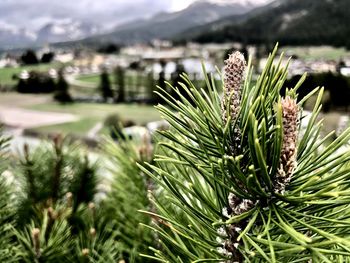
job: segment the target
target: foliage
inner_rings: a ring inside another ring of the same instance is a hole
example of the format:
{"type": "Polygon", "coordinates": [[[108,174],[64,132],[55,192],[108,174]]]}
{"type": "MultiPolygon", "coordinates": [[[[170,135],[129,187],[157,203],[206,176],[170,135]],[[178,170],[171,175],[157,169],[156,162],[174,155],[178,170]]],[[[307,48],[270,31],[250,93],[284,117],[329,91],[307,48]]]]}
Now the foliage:
{"type": "Polygon", "coordinates": [[[146,134],[141,146],[136,146],[136,144],[128,140],[119,142],[118,145],[110,139],[105,141],[104,145],[106,154],[110,159],[110,169],[113,175],[111,186],[111,190],[103,204],[105,211],[106,221],[113,221],[117,230],[118,247],[124,260],[128,262],[145,262],[145,259],[140,258],[140,253],[146,253],[148,247],[156,245],[155,235],[145,226],[151,224],[151,218],[147,215],[140,213],[139,210],[152,210],[153,207],[148,198],[148,191],[154,191],[154,187],[153,180],[143,173],[137,165],[139,161],[141,165],[145,161],[151,161],[153,154],[153,149],[146,134]]]}
{"type": "Polygon", "coordinates": [[[74,101],[69,93],[69,85],[65,79],[64,76],[63,69],[60,69],[58,73],[58,79],[55,92],[54,97],[55,100],[61,103],[68,103],[74,101]]]}
{"type": "Polygon", "coordinates": [[[84,203],[86,204],[92,201],[97,188],[96,164],[92,164],[88,159],[86,151],[80,144],[69,144],[67,140],[59,136],[51,143],[44,143],[32,151],[25,144],[24,151],[24,156],[21,160],[15,172],[16,178],[20,182],[17,198],[17,226],[22,227],[32,220],[36,220],[42,209],[53,207],[65,200],[68,192],[72,201],[73,212],[76,212],[79,206],[84,203]]]}
{"type": "Polygon", "coordinates": [[[57,137],[52,144],[44,143],[32,151],[25,145],[24,154],[14,174],[19,184],[14,203],[16,210],[16,221],[12,230],[16,235],[12,243],[16,245],[14,254],[19,258],[19,262],[92,262],[115,262],[119,252],[115,237],[114,230],[106,224],[102,224],[100,210],[93,202],[97,191],[97,166],[89,160],[86,150],[79,144],[71,144],[61,137],[57,137]]]}
{"type": "Polygon", "coordinates": [[[105,102],[106,100],[107,102],[108,98],[113,98],[113,91],[111,87],[111,83],[110,82],[108,73],[106,69],[103,69],[103,70],[100,77],[100,84],[99,89],[103,98],[105,102]]]}
{"type": "Polygon", "coordinates": [[[155,92],[154,94],[155,90],[155,86],[156,82],[154,78],[154,73],[155,72],[151,71],[147,74],[146,86],[147,90],[147,95],[149,99],[149,103],[151,104],[155,104],[157,102],[158,96],[156,96],[155,92]]]}
{"type": "Polygon", "coordinates": [[[183,79],[187,85],[181,85],[195,104],[181,96],[179,89],[172,87],[182,99],[176,102],[167,92],[160,93],[172,108],[157,106],[163,117],[169,122],[172,129],[161,133],[167,140],[159,144],[165,150],[155,157],[156,164],[142,170],[162,187],[172,209],[167,208],[155,198],[158,214],[147,212],[162,219],[169,230],[156,226],[152,227],[162,239],[163,250],[154,248],[154,256],[148,257],[165,262],[348,262],[350,257],[349,242],[349,169],[350,151],[340,150],[350,140],[350,128],[327,146],[322,145],[327,138],[320,137],[321,121],[315,121],[321,109],[320,102],[324,89],[316,89],[312,91],[319,94],[305,131],[300,131],[299,119],[304,117],[301,108],[305,99],[296,104],[296,91],[303,81],[304,76],[295,87],[287,92],[285,97],[281,98],[280,91],[287,77],[287,68],[281,66],[282,58],[274,65],[275,49],[255,85],[250,85],[252,70],[249,63],[244,85],[240,88],[240,80],[243,75],[243,55],[233,54],[226,62],[223,99],[218,93],[213,80],[207,79],[208,91],[196,89],[184,74],[183,79]]]}
{"type": "Polygon", "coordinates": [[[348,12],[350,6],[349,1],[345,0],[330,1],[322,0],[318,1],[310,0],[287,0],[278,5],[271,5],[251,12],[243,18],[239,16],[232,16],[227,19],[228,21],[223,28],[218,20],[218,27],[215,23],[207,25],[204,29],[201,30],[201,34],[197,34],[198,29],[194,28],[188,35],[192,38],[201,43],[216,42],[230,42],[235,41],[250,44],[272,44],[278,41],[284,45],[298,45],[302,46],[311,45],[328,45],[350,47],[349,39],[346,37],[349,33],[349,27],[345,26],[350,23],[348,12]],[[294,18],[288,21],[284,18],[291,16],[294,18]]]}
{"type": "Polygon", "coordinates": [[[97,48],[97,52],[104,54],[115,54],[119,53],[120,49],[120,46],[116,44],[112,43],[108,43],[106,44],[105,44],[97,48]]]}
{"type": "Polygon", "coordinates": [[[15,253],[16,246],[11,242],[13,236],[10,230],[14,217],[14,212],[12,199],[11,192],[11,188],[8,183],[9,177],[8,179],[9,173],[6,178],[5,172],[8,167],[8,150],[9,142],[10,138],[3,135],[3,129],[0,124],[0,234],[0,262],[16,262],[18,259],[15,253]]]}
{"type": "Polygon", "coordinates": [[[37,59],[36,53],[32,50],[26,50],[21,56],[21,62],[25,65],[29,65],[38,64],[39,62],[38,57],[37,59]]]}
{"type": "Polygon", "coordinates": [[[115,76],[117,87],[117,92],[118,96],[117,97],[116,102],[121,103],[121,102],[125,102],[125,71],[122,67],[118,66],[120,67],[116,67],[115,72],[115,76]]]}
{"type": "Polygon", "coordinates": [[[51,63],[53,60],[55,56],[55,53],[53,52],[47,52],[43,54],[40,61],[42,63],[51,63]]]}
{"type": "Polygon", "coordinates": [[[88,205],[91,209],[88,213],[86,209],[81,210],[86,227],[77,234],[71,226],[71,214],[72,210],[67,202],[67,204],[59,206],[54,209],[44,209],[41,224],[37,227],[38,223],[33,222],[22,231],[14,229],[19,245],[17,254],[18,254],[22,262],[74,262],[91,263],[114,262],[118,257],[118,249],[113,232],[105,226],[98,229],[93,227],[94,218],[91,212],[92,208],[92,204],[88,205]]]}
{"type": "MultiPolygon", "coordinates": [[[[350,95],[350,78],[341,75],[328,72],[329,73],[309,74],[306,79],[303,83],[298,90],[298,99],[301,99],[308,95],[315,87],[320,86],[324,86],[325,91],[328,91],[330,95],[328,100],[324,102],[324,111],[333,111],[338,109],[342,107],[349,107],[349,100],[347,99],[350,95]]],[[[293,76],[293,77],[286,81],[285,86],[286,88],[294,86],[299,80],[301,75],[293,76]]]]}
{"type": "Polygon", "coordinates": [[[69,224],[66,219],[57,220],[51,216],[49,210],[45,210],[43,219],[39,229],[37,228],[33,222],[22,231],[14,230],[20,246],[19,247],[20,262],[26,262],[30,263],[37,262],[48,262],[52,263],[67,262],[73,262],[74,258],[72,253],[72,249],[74,246],[74,240],[71,236],[69,224]]]}
{"type": "Polygon", "coordinates": [[[54,81],[47,73],[36,71],[33,70],[28,73],[28,78],[23,78],[19,77],[16,89],[17,89],[18,92],[23,93],[50,93],[54,91],[55,89],[55,85],[54,81]]]}
{"type": "Polygon", "coordinates": [[[125,134],[124,136],[123,130],[124,128],[134,126],[135,124],[132,120],[128,120],[121,118],[119,114],[115,113],[111,114],[109,114],[106,118],[104,122],[104,127],[105,127],[109,130],[110,134],[113,139],[125,139],[125,134]]]}

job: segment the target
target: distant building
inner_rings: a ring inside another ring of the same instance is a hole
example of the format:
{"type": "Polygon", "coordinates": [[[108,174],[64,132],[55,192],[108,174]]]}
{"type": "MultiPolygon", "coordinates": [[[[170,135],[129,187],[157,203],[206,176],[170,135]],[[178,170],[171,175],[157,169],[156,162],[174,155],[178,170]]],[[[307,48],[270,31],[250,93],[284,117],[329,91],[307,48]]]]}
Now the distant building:
{"type": "Polygon", "coordinates": [[[68,63],[73,61],[74,59],[74,55],[72,51],[72,53],[68,52],[70,53],[66,53],[56,54],[55,57],[55,61],[57,61],[63,63],[68,63]]]}
{"type": "Polygon", "coordinates": [[[18,67],[19,65],[16,58],[14,56],[6,55],[1,58],[0,59],[0,68],[9,67],[18,67]]]}

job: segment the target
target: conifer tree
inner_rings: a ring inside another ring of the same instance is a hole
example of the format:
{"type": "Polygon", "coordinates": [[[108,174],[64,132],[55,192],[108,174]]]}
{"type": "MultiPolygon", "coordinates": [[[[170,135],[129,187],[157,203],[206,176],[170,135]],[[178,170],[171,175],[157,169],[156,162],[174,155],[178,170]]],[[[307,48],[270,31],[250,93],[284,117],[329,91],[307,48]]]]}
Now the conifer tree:
{"type": "Polygon", "coordinates": [[[29,149],[28,145],[24,145],[24,155],[15,171],[16,178],[20,183],[20,189],[17,198],[17,222],[18,226],[22,226],[37,218],[37,211],[40,215],[43,208],[52,208],[66,200],[67,194],[71,196],[73,212],[76,212],[79,206],[84,203],[87,204],[92,201],[97,188],[96,164],[91,163],[85,153],[86,151],[81,144],[74,143],[70,143],[67,138],[56,136],[52,143],[44,142],[35,149],[29,149]]]}
{"type": "Polygon", "coordinates": [[[106,69],[104,68],[100,76],[100,84],[99,88],[103,99],[104,99],[105,103],[108,99],[109,98],[113,98],[113,90],[112,90],[110,81],[108,73],[106,69]]]}
{"type": "Polygon", "coordinates": [[[65,79],[64,77],[64,73],[63,69],[60,69],[58,72],[58,78],[56,86],[56,90],[54,95],[54,99],[59,102],[62,103],[68,103],[73,101],[73,100],[69,92],[69,85],[65,79]]]}
{"type": "Polygon", "coordinates": [[[14,214],[13,199],[12,194],[13,192],[8,182],[8,178],[5,177],[5,172],[9,167],[9,154],[8,149],[10,138],[3,135],[3,129],[0,124],[0,262],[17,262],[18,258],[15,252],[16,246],[17,245],[12,242],[13,238],[13,234],[11,230],[14,218],[14,214]]]}
{"type": "Polygon", "coordinates": [[[116,101],[117,102],[122,103],[120,102],[125,102],[125,71],[122,67],[118,66],[115,70],[115,75],[117,86],[117,93],[118,93],[116,101]]]}
{"type": "Polygon", "coordinates": [[[151,218],[147,215],[140,213],[139,210],[153,210],[154,208],[150,202],[148,196],[148,191],[156,191],[153,180],[139,169],[137,164],[151,161],[153,157],[153,147],[150,143],[150,139],[148,135],[144,135],[140,146],[129,140],[122,140],[117,144],[111,140],[104,141],[105,151],[110,158],[111,164],[109,167],[113,175],[111,186],[111,190],[103,204],[106,221],[113,222],[114,227],[117,231],[116,237],[118,241],[118,248],[120,252],[121,259],[131,263],[136,262],[149,262],[145,259],[139,255],[147,252],[149,246],[155,246],[157,242],[155,235],[145,226],[151,224],[151,218]]]}
{"type": "Polygon", "coordinates": [[[74,240],[71,236],[70,227],[66,219],[57,219],[55,215],[48,209],[44,211],[43,219],[40,226],[39,226],[33,222],[26,226],[24,230],[15,229],[16,236],[19,244],[19,248],[20,262],[26,262],[30,263],[35,262],[51,263],[68,262],[74,262],[74,256],[73,252],[74,244],[74,240]]]}
{"type": "Polygon", "coordinates": [[[16,237],[15,243],[18,247],[15,254],[19,256],[21,262],[35,262],[50,263],[59,262],[110,263],[115,262],[118,257],[119,252],[115,237],[114,230],[101,220],[100,211],[93,201],[97,190],[97,184],[96,165],[90,161],[84,148],[81,144],[70,144],[65,137],[57,136],[52,143],[43,143],[32,151],[26,144],[24,150],[24,155],[20,162],[19,166],[14,172],[19,183],[19,190],[16,194],[16,223],[13,229],[16,237]]]}
{"type": "Polygon", "coordinates": [[[153,104],[157,101],[157,97],[155,93],[154,94],[155,88],[155,84],[154,73],[155,72],[151,71],[147,74],[147,84],[146,82],[147,95],[149,103],[153,104]]]}
{"type": "Polygon", "coordinates": [[[287,77],[288,68],[282,65],[283,55],[275,64],[276,48],[268,59],[266,67],[258,78],[256,84],[252,84],[252,69],[249,62],[247,67],[242,53],[232,53],[226,61],[223,76],[223,96],[220,95],[213,79],[206,79],[208,91],[196,89],[185,74],[182,80],[187,84],[182,86],[191,100],[184,96],[178,88],[171,87],[181,99],[176,100],[164,90],[160,94],[170,107],[158,106],[160,113],[171,124],[171,129],[162,133],[167,140],[160,143],[162,150],[155,158],[156,163],[143,170],[162,187],[171,209],[167,208],[154,197],[158,213],[147,212],[151,215],[159,217],[163,222],[162,226],[151,227],[158,233],[162,242],[162,249],[153,248],[154,254],[148,257],[161,262],[348,262],[350,258],[349,216],[350,194],[349,188],[350,170],[350,151],[341,149],[350,139],[350,128],[328,145],[323,144],[332,134],[323,138],[319,135],[322,124],[317,118],[321,108],[322,89],[317,88],[303,100],[297,101],[297,90],[305,76],[281,98],[280,91],[287,77]],[[300,121],[305,115],[301,108],[307,98],[317,93],[318,97],[305,130],[301,130],[300,121]]]}

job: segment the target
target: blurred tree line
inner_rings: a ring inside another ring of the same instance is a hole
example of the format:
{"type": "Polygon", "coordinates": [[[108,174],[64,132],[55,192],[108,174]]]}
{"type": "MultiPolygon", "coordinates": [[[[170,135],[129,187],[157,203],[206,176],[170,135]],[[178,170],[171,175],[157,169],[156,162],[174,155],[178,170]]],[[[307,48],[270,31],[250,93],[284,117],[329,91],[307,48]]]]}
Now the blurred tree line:
{"type": "Polygon", "coordinates": [[[17,75],[18,81],[16,88],[17,92],[22,93],[54,93],[54,99],[59,102],[64,103],[68,103],[73,101],[72,97],[69,91],[69,85],[64,76],[64,70],[62,67],[57,73],[57,79],[45,72],[33,71],[28,72],[24,72],[18,77],[17,75]]]}
{"type": "MultiPolygon", "coordinates": [[[[139,68],[140,66],[133,63],[129,66],[134,70],[130,71],[125,68],[117,66],[110,74],[106,68],[102,69],[100,76],[100,82],[98,87],[98,91],[103,99],[104,102],[111,101],[116,103],[139,102],[150,104],[166,103],[161,97],[156,94],[158,87],[171,93],[174,98],[179,99],[180,96],[189,97],[183,85],[185,85],[181,75],[186,74],[185,68],[181,63],[177,63],[175,70],[167,80],[165,70],[165,63],[161,62],[162,69],[157,75],[153,71],[145,72],[145,69],[139,68]],[[112,80],[111,75],[114,76],[112,80]]],[[[201,86],[204,86],[204,80],[197,80],[195,74],[190,76],[192,80],[201,86]]]]}
{"type": "MultiPolygon", "coordinates": [[[[301,100],[316,87],[324,87],[326,92],[330,95],[325,98],[325,100],[323,103],[323,111],[327,112],[340,109],[347,110],[349,109],[350,103],[349,99],[350,97],[350,78],[337,73],[325,72],[327,73],[309,74],[304,82],[298,90],[298,99],[301,100]]],[[[295,86],[301,78],[301,75],[296,75],[286,81],[285,85],[285,89],[295,86]]]]}
{"type": "Polygon", "coordinates": [[[28,49],[30,50],[27,50],[20,56],[20,60],[21,64],[26,65],[33,65],[41,63],[51,63],[53,60],[55,56],[55,53],[50,51],[42,54],[41,58],[38,58],[38,57],[35,52],[35,51],[28,49]]]}

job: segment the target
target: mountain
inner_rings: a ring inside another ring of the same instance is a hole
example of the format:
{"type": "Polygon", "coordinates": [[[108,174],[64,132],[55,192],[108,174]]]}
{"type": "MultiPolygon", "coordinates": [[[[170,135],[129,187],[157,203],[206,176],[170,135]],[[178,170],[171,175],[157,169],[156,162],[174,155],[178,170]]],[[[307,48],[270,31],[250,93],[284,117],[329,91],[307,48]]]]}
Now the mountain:
{"type": "Polygon", "coordinates": [[[31,46],[40,45],[46,43],[51,43],[69,41],[82,39],[87,37],[101,33],[101,28],[95,25],[78,21],[72,21],[71,19],[67,19],[62,21],[57,21],[49,23],[40,28],[36,31],[30,31],[22,27],[18,27],[14,25],[0,24],[0,47],[5,48],[13,48],[31,46]]]}
{"type": "Polygon", "coordinates": [[[226,16],[233,15],[239,15],[244,14],[253,9],[258,5],[266,2],[268,0],[260,0],[256,1],[250,0],[211,0],[206,1],[199,1],[195,2],[185,9],[174,13],[160,13],[148,19],[139,20],[119,26],[112,32],[88,40],[107,41],[125,43],[146,42],[156,38],[159,39],[163,39],[170,38],[190,28],[212,22],[226,16]]]}
{"type": "Polygon", "coordinates": [[[37,33],[36,42],[41,43],[50,43],[66,41],[76,40],[88,37],[100,33],[101,28],[93,24],[77,21],[68,20],[60,22],[49,23],[42,27],[37,33]]]}
{"type": "MultiPolygon", "coordinates": [[[[350,47],[350,39],[346,36],[350,36],[350,0],[278,0],[260,9],[251,11],[245,18],[237,20],[237,17],[232,17],[231,24],[225,24],[220,27],[220,21],[209,24],[200,28],[200,34],[188,39],[200,42],[214,42],[237,41],[256,44],[263,43],[273,43],[278,41],[282,44],[295,45],[325,45],[346,46],[350,47]]],[[[191,31],[197,31],[194,27],[191,31]]]]}
{"type": "Polygon", "coordinates": [[[14,43],[23,43],[23,45],[25,45],[33,42],[36,38],[36,34],[23,28],[5,24],[0,24],[0,46],[3,47],[9,47],[13,46],[14,43]]]}

